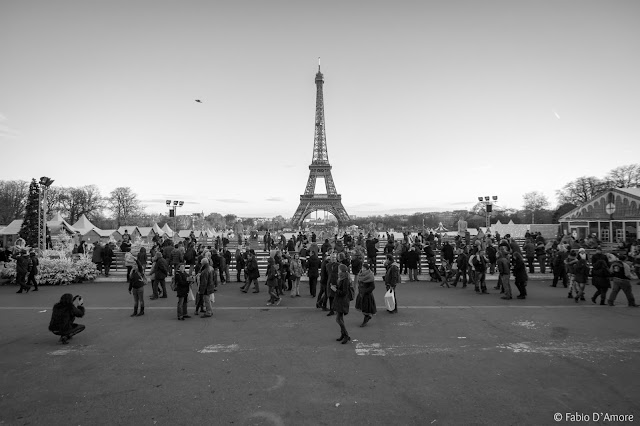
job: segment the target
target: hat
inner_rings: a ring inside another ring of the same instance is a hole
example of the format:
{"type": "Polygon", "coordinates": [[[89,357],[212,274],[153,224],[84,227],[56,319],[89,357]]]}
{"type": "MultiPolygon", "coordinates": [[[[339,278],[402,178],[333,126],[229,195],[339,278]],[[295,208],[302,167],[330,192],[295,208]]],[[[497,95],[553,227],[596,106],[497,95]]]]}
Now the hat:
{"type": "Polygon", "coordinates": [[[579,248],[578,252],[579,251],[581,253],[582,253],[586,252],[585,248],[579,248]]]}
{"type": "Polygon", "coordinates": [[[206,265],[210,264],[209,263],[209,261],[207,257],[205,257],[201,259],[201,264],[206,265]]]}
{"type": "Polygon", "coordinates": [[[348,270],[347,266],[344,264],[340,264],[339,267],[339,271],[343,272],[347,272],[348,270]]]}

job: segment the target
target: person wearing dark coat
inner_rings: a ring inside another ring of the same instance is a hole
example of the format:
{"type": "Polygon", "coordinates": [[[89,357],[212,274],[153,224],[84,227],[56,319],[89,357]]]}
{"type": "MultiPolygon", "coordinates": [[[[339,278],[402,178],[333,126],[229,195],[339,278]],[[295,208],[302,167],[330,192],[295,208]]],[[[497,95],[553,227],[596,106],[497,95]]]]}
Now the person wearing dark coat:
{"type": "Polygon", "coordinates": [[[16,282],[21,288],[15,293],[21,293],[24,291],[29,292],[30,286],[27,285],[27,275],[29,270],[29,266],[30,260],[27,254],[26,250],[21,250],[20,255],[14,257],[16,261],[16,282]]]}
{"type": "Polygon", "coordinates": [[[378,250],[376,246],[379,241],[376,237],[371,237],[371,234],[369,234],[365,242],[365,246],[367,254],[367,260],[370,265],[372,269],[373,274],[375,275],[377,271],[377,254],[378,250]]]}
{"type": "Polygon", "coordinates": [[[526,283],[528,279],[527,271],[525,263],[524,258],[520,252],[514,251],[512,254],[513,269],[515,281],[515,284],[520,294],[516,297],[519,299],[525,299],[527,295],[526,287],[526,283]]]}
{"type": "Polygon", "coordinates": [[[34,250],[30,251],[30,258],[28,278],[27,283],[28,289],[30,289],[31,285],[34,284],[34,291],[38,291],[38,283],[35,277],[38,273],[39,261],[34,250]]]}
{"type": "Polygon", "coordinates": [[[185,264],[183,263],[179,265],[178,270],[174,277],[176,286],[177,298],[178,296],[177,312],[178,320],[183,320],[186,318],[191,318],[187,313],[187,305],[188,297],[190,286],[187,273],[185,271],[185,264]]]}
{"type": "Polygon", "coordinates": [[[310,295],[315,298],[316,294],[316,290],[319,273],[319,270],[321,262],[318,257],[316,252],[311,252],[311,254],[307,261],[307,272],[309,279],[310,295]]]}
{"type": "Polygon", "coordinates": [[[327,291],[328,275],[326,265],[329,261],[329,256],[325,253],[322,260],[320,268],[320,290],[318,293],[316,307],[318,308],[322,308],[323,311],[328,311],[327,304],[328,297],[327,296],[327,291]]]}
{"type": "Polygon", "coordinates": [[[456,260],[457,272],[454,281],[452,285],[456,288],[459,279],[462,275],[462,286],[464,289],[467,285],[467,268],[468,258],[466,254],[464,249],[460,249],[458,256],[456,260]]]}
{"type": "Polygon", "coordinates": [[[448,241],[445,241],[442,247],[441,252],[442,258],[448,261],[450,263],[448,264],[453,264],[454,260],[454,251],[453,246],[450,245],[448,241]]]}
{"type": "Polygon", "coordinates": [[[373,293],[375,286],[373,273],[370,270],[369,265],[365,263],[357,276],[358,288],[358,294],[356,301],[355,308],[363,313],[364,319],[360,327],[364,327],[377,311],[375,299],[373,293]]]}
{"type": "Polygon", "coordinates": [[[586,258],[586,251],[581,248],[578,254],[577,262],[573,268],[574,273],[575,293],[575,301],[577,304],[580,300],[585,301],[584,292],[586,284],[588,280],[589,268],[586,258]]]}
{"type": "Polygon", "coordinates": [[[110,269],[113,259],[113,250],[111,244],[112,243],[107,243],[104,248],[102,253],[103,259],[102,261],[104,265],[105,276],[108,277],[109,275],[110,269]]]}
{"type": "Polygon", "coordinates": [[[327,297],[329,301],[329,312],[327,316],[335,315],[334,302],[336,294],[334,288],[337,284],[339,272],[339,265],[347,266],[337,262],[337,256],[335,252],[332,252],[329,257],[329,261],[325,264],[327,279],[327,290],[325,294],[325,298],[323,306],[326,306],[327,301],[327,297]]]}
{"type": "Polygon", "coordinates": [[[333,309],[336,314],[336,321],[340,327],[341,335],[337,340],[344,344],[351,340],[344,322],[344,316],[348,314],[350,302],[350,295],[351,279],[346,265],[333,262],[332,265],[338,265],[338,271],[337,283],[330,282],[330,290],[335,293],[333,304],[333,309]]]}
{"type": "Polygon", "coordinates": [[[144,315],[144,287],[145,283],[144,270],[142,264],[138,261],[136,261],[136,267],[132,270],[129,282],[129,294],[133,294],[134,302],[134,311],[131,317],[140,316],[144,315]],[[140,304],[140,311],[138,314],[138,308],[140,304]]]}
{"type": "Polygon", "coordinates": [[[593,265],[592,272],[592,283],[597,290],[591,299],[594,304],[597,303],[596,300],[599,295],[601,299],[600,305],[606,305],[606,296],[607,292],[610,287],[610,276],[609,265],[606,256],[602,255],[600,250],[599,252],[601,256],[598,256],[598,251],[592,258],[593,265]]]}
{"type": "Polygon", "coordinates": [[[400,274],[399,267],[391,255],[387,255],[387,260],[386,258],[385,265],[386,271],[384,279],[387,292],[392,289],[394,294],[395,304],[393,311],[387,311],[390,313],[398,313],[397,306],[397,298],[396,287],[400,280],[400,274]]]}
{"type": "Polygon", "coordinates": [[[165,280],[169,272],[169,267],[168,263],[159,252],[156,255],[156,261],[153,269],[154,275],[154,279],[152,285],[153,294],[150,298],[153,300],[158,298],[158,285],[160,284],[163,293],[162,298],[166,298],[167,296],[166,285],[165,280]]]}
{"type": "Polygon", "coordinates": [[[258,269],[258,262],[256,259],[256,255],[252,249],[247,255],[247,262],[246,266],[247,270],[247,282],[240,290],[244,293],[248,292],[253,282],[253,293],[260,293],[260,288],[258,288],[258,278],[260,278],[260,272],[258,269]]]}
{"type": "Polygon", "coordinates": [[[237,282],[243,282],[241,279],[241,275],[246,265],[245,258],[244,258],[242,253],[241,253],[240,249],[236,249],[235,260],[235,268],[237,272],[237,282]]]}
{"type": "Polygon", "coordinates": [[[145,270],[147,265],[148,259],[147,253],[145,247],[141,247],[140,250],[137,255],[137,260],[143,268],[143,272],[145,270]]]}
{"type": "Polygon", "coordinates": [[[498,255],[497,257],[497,251],[496,247],[492,245],[490,239],[486,249],[485,250],[489,264],[490,272],[490,274],[494,275],[496,268],[498,255]]]}
{"type": "Polygon", "coordinates": [[[63,344],[67,344],[68,340],[85,329],[84,325],[74,323],[76,317],[83,317],[85,313],[85,309],[82,303],[82,299],[78,296],[74,297],[71,293],[66,293],[61,296],[60,301],[53,306],[49,329],[53,334],[61,336],[59,341],[63,344]],[[73,303],[77,299],[77,306],[73,303]]]}
{"type": "Polygon", "coordinates": [[[97,265],[96,266],[99,274],[102,274],[103,264],[103,255],[104,249],[102,245],[99,241],[96,241],[94,247],[92,255],[92,262],[97,265]]]}
{"type": "Polygon", "coordinates": [[[358,253],[356,253],[353,258],[351,262],[352,273],[355,277],[356,276],[360,273],[361,270],[363,265],[363,261],[362,256],[358,253]]]}
{"type": "Polygon", "coordinates": [[[417,271],[419,258],[420,258],[420,254],[415,247],[411,247],[406,255],[406,266],[409,271],[409,281],[418,281],[417,271]]]}

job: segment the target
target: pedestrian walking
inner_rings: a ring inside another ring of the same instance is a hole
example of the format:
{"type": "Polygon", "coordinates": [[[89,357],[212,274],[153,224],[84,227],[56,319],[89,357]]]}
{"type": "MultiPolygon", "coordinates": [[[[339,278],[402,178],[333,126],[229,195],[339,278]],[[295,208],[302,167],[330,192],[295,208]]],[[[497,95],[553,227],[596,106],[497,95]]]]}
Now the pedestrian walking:
{"type": "Polygon", "coordinates": [[[209,264],[208,258],[204,258],[200,261],[202,265],[200,273],[200,282],[198,291],[202,298],[205,309],[205,313],[200,317],[203,318],[212,317],[213,314],[211,296],[214,291],[214,279],[213,268],[209,264]]]}
{"type": "Polygon", "coordinates": [[[597,303],[597,297],[600,296],[601,300],[600,305],[605,305],[607,291],[611,287],[610,282],[610,273],[607,259],[603,254],[602,256],[594,255],[592,259],[593,260],[592,275],[592,284],[597,289],[591,299],[594,304],[597,303]]]}
{"type": "Polygon", "coordinates": [[[37,257],[35,250],[32,249],[30,252],[30,260],[28,269],[27,292],[31,287],[31,285],[35,286],[33,291],[38,291],[38,282],[36,278],[38,274],[39,270],[38,271],[39,261],[37,257]]]}
{"type": "Polygon", "coordinates": [[[577,262],[574,266],[573,270],[574,276],[574,282],[575,297],[574,299],[577,304],[580,300],[585,301],[584,292],[585,288],[588,278],[589,271],[589,267],[587,263],[587,257],[585,249],[581,248],[578,253],[577,262]]]}
{"type": "Polygon", "coordinates": [[[160,284],[162,292],[162,299],[167,297],[166,285],[165,280],[169,272],[169,266],[167,261],[160,252],[157,252],[155,262],[153,266],[151,271],[152,275],[152,289],[153,293],[150,299],[154,300],[159,298],[158,287],[160,284]]]}
{"type": "Polygon", "coordinates": [[[252,248],[248,253],[247,256],[246,270],[247,276],[247,283],[240,289],[246,294],[253,283],[254,289],[253,293],[259,293],[259,286],[258,279],[260,275],[257,261],[255,257],[255,253],[252,248]]]}
{"type": "Polygon", "coordinates": [[[178,320],[183,320],[186,318],[191,318],[187,312],[188,295],[190,290],[189,275],[185,271],[185,264],[183,263],[179,265],[178,270],[174,276],[175,287],[177,294],[178,301],[177,304],[177,314],[178,320]]]}
{"type": "Polygon", "coordinates": [[[621,255],[611,263],[610,269],[613,285],[609,298],[608,303],[609,306],[613,306],[620,289],[624,292],[628,302],[628,307],[636,307],[640,306],[635,303],[635,299],[632,291],[630,279],[631,277],[631,267],[626,260],[626,256],[621,255]]]}
{"type": "Polygon", "coordinates": [[[344,316],[349,313],[351,285],[351,278],[347,266],[343,264],[339,264],[338,280],[335,284],[331,284],[330,289],[335,293],[333,305],[333,308],[336,314],[336,321],[340,328],[341,332],[340,338],[335,340],[342,342],[340,344],[345,344],[352,339],[349,335],[344,322],[344,316]]]}
{"type": "Polygon", "coordinates": [[[134,311],[131,317],[140,316],[144,315],[144,286],[146,283],[146,278],[144,274],[144,270],[140,262],[136,260],[136,266],[131,272],[129,282],[129,294],[133,294],[134,304],[134,311]],[[140,312],[137,311],[140,306],[140,312]]]}
{"type": "Polygon", "coordinates": [[[302,274],[302,265],[298,254],[294,253],[290,266],[290,274],[292,282],[291,297],[300,297],[299,287],[300,285],[300,281],[302,274]]]}
{"type": "Polygon", "coordinates": [[[267,304],[268,306],[275,305],[279,305],[281,299],[278,295],[277,289],[278,285],[278,272],[277,267],[273,258],[269,257],[266,275],[266,285],[267,283],[270,298],[267,304]]]}
{"type": "Polygon", "coordinates": [[[237,274],[237,282],[242,282],[241,279],[241,274],[245,267],[245,260],[239,248],[237,250],[236,248],[235,259],[235,267],[237,274]]]}
{"type": "MultiPolygon", "coordinates": [[[[311,297],[316,298],[316,292],[317,284],[321,262],[316,252],[312,251],[308,259],[307,266],[307,272],[309,280],[309,288],[311,297]]],[[[318,307],[318,304],[315,305],[318,307]]]]}
{"type": "Polygon", "coordinates": [[[500,298],[506,300],[512,300],[512,295],[510,283],[510,264],[507,253],[502,247],[497,252],[497,258],[496,263],[498,270],[500,283],[503,289],[505,294],[500,298]]]}
{"type": "Polygon", "coordinates": [[[357,276],[358,290],[358,294],[356,301],[355,308],[363,313],[364,317],[363,321],[360,327],[364,327],[377,312],[376,304],[373,292],[375,289],[374,276],[370,268],[368,263],[363,264],[360,272],[357,276]]]}
{"type": "Polygon", "coordinates": [[[398,303],[397,298],[396,287],[400,280],[400,272],[398,264],[396,264],[392,255],[388,255],[384,265],[386,269],[384,280],[387,291],[391,289],[393,290],[395,303],[394,309],[387,312],[392,313],[398,313],[397,305],[398,303]]]}

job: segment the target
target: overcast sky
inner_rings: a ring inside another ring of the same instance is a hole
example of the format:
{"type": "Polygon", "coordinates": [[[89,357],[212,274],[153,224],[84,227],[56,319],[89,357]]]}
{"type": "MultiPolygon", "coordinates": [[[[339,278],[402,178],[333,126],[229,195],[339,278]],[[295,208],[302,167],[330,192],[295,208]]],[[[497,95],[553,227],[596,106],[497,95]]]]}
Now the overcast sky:
{"type": "Polygon", "coordinates": [[[376,212],[449,210],[472,207],[479,195],[497,195],[502,206],[521,209],[523,192],[541,191],[556,205],[555,189],[582,175],[604,176],[611,168],[640,161],[640,1],[280,1],[13,1],[0,2],[0,179],[29,179],[46,175],[62,186],[98,185],[105,196],[117,186],[130,186],[152,211],[164,211],[164,199],[184,199],[183,213],[216,211],[225,214],[292,217],[306,185],[313,146],[317,57],[322,57],[327,143],[335,183],[348,213],[362,215],[376,212]]]}

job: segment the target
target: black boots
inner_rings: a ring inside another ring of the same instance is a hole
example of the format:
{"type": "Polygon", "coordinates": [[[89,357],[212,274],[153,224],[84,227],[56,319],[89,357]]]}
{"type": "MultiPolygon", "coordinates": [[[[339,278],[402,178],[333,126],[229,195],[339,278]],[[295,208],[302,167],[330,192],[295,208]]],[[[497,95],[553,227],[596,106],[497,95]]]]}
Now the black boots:
{"type": "Polygon", "coordinates": [[[129,316],[133,317],[137,316],[138,312],[138,307],[136,307],[138,306],[134,307],[134,311],[132,315],[129,316]]]}
{"type": "Polygon", "coordinates": [[[335,340],[338,341],[342,341],[344,339],[345,335],[344,334],[340,334],[342,335],[337,339],[335,340]]]}
{"type": "Polygon", "coordinates": [[[367,315],[365,315],[362,323],[360,326],[361,327],[365,327],[368,322],[371,318],[371,316],[367,315]]]}
{"type": "Polygon", "coordinates": [[[143,316],[144,314],[144,308],[143,306],[140,310],[140,312],[136,315],[139,316],[143,316]]]}
{"type": "Polygon", "coordinates": [[[352,339],[349,337],[351,336],[345,335],[341,342],[341,344],[345,344],[352,339]]]}

